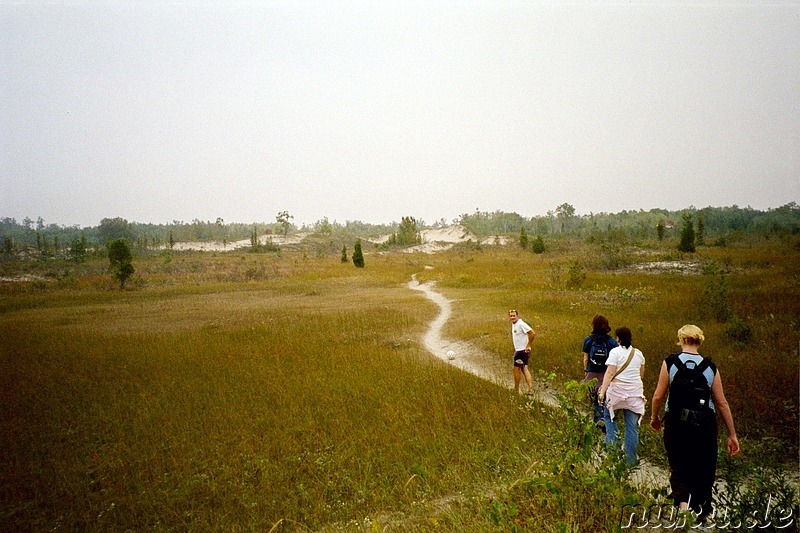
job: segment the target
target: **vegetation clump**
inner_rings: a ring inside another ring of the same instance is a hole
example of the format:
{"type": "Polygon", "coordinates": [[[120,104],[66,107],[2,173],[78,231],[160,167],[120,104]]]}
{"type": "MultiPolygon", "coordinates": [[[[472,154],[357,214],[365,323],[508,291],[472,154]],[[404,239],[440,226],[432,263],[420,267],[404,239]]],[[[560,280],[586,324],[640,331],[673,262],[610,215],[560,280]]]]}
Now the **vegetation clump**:
{"type": "Polygon", "coordinates": [[[108,255],[110,263],[110,269],[114,277],[120,284],[120,289],[124,289],[126,283],[135,270],[132,264],[132,253],[130,247],[125,239],[117,239],[112,241],[108,245],[108,255]]]}
{"type": "Polygon", "coordinates": [[[365,266],[365,262],[362,250],[361,240],[357,239],[354,245],[354,249],[352,255],[352,260],[354,265],[359,268],[363,268],[365,266]]]}

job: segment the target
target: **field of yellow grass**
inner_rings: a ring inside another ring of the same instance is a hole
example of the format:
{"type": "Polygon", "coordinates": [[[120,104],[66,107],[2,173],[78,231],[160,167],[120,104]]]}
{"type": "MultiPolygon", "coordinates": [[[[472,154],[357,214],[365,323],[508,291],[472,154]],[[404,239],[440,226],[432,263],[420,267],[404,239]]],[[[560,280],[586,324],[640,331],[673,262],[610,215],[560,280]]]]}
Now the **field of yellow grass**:
{"type": "MultiPolygon", "coordinates": [[[[125,291],[116,290],[100,258],[81,265],[55,263],[34,266],[40,281],[0,283],[0,387],[4,407],[0,420],[2,522],[8,530],[79,529],[228,529],[305,531],[395,524],[398,530],[499,524],[491,495],[563,456],[571,444],[560,418],[503,389],[446,365],[427,354],[420,338],[437,309],[406,284],[413,274],[430,281],[456,303],[445,336],[466,340],[501,359],[509,356],[507,309],[514,307],[538,332],[531,365],[562,383],[582,377],[579,348],[594,313],[607,314],[613,327],[628,325],[648,361],[646,394],[651,395],[660,360],[673,349],[675,331],[685,323],[698,323],[707,333],[706,351],[719,364],[744,446],[741,461],[770,462],[781,454],[797,458],[798,358],[800,303],[800,251],[776,240],[737,248],[702,250],[691,260],[726,265],[730,307],[753,329],[746,343],[730,340],[726,327],[701,313],[705,276],[610,270],[587,259],[597,250],[579,242],[539,256],[510,247],[459,246],[437,255],[368,252],[366,269],[356,269],[333,256],[311,257],[300,251],[275,254],[179,253],[134,260],[136,275],[125,291]],[[568,289],[565,283],[575,259],[585,260],[585,281],[568,289]]],[[[652,437],[642,452],[658,460],[659,444],[652,437]]],[[[588,518],[577,512],[566,522],[579,528],[588,518]]],[[[557,511],[542,509],[537,523],[545,523],[557,511]]],[[[654,249],[655,259],[674,258],[667,250],[654,249]]],[[[27,265],[5,266],[19,274],[27,265]]]]}

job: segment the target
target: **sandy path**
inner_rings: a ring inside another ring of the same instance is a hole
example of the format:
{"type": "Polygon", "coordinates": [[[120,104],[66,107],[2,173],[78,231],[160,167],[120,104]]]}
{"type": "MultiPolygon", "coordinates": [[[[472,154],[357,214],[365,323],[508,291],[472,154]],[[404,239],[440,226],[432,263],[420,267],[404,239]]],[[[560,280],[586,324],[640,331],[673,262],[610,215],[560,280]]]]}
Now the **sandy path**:
{"type": "MultiPolygon", "coordinates": [[[[452,301],[434,290],[435,282],[419,283],[414,275],[408,285],[410,289],[421,291],[426,297],[439,306],[441,312],[430,324],[428,329],[423,338],[424,345],[434,356],[460,369],[509,389],[514,389],[513,375],[509,357],[507,364],[466,341],[452,341],[442,337],[442,329],[452,315],[452,301]],[[453,351],[455,355],[447,356],[448,351],[453,351]]],[[[555,407],[559,405],[552,390],[548,389],[542,384],[534,384],[537,399],[543,403],[555,407]]],[[[525,388],[526,384],[522,383],[521,388],[525,388]]]]}

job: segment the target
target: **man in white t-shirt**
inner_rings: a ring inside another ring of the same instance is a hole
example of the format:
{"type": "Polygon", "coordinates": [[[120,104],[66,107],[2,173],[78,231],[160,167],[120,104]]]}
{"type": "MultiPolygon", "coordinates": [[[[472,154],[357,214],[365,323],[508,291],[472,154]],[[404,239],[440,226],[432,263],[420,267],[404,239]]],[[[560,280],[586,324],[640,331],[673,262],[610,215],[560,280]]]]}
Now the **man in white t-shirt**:
{"type": "Polygon", "coordinates": [[[513,309],[509,311],[509,318],[512,324],[512,339],[515,351],[513,361],[513,368],[515,391],[519,393],[519,387],[522,376],[524,376],[528,387],[527,394],[532,394],[532,378],[528,368],[528,364],[531,350],[531,346],[536,334],[528,324],[519,318],[517,311],[513,309]]]}

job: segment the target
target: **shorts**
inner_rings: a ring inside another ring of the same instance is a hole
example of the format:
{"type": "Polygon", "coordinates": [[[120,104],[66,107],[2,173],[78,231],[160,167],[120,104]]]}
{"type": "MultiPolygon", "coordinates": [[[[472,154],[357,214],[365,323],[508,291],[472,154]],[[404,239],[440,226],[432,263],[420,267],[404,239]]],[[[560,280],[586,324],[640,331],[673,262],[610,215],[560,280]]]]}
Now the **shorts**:
{"type": "Polygon", "coordinates": [[[530,356],[530,352],[520,351],[516,351],[513,358],[515,368],[516,367],[522,368],[528,365],[529,360],[530,356]]]}

